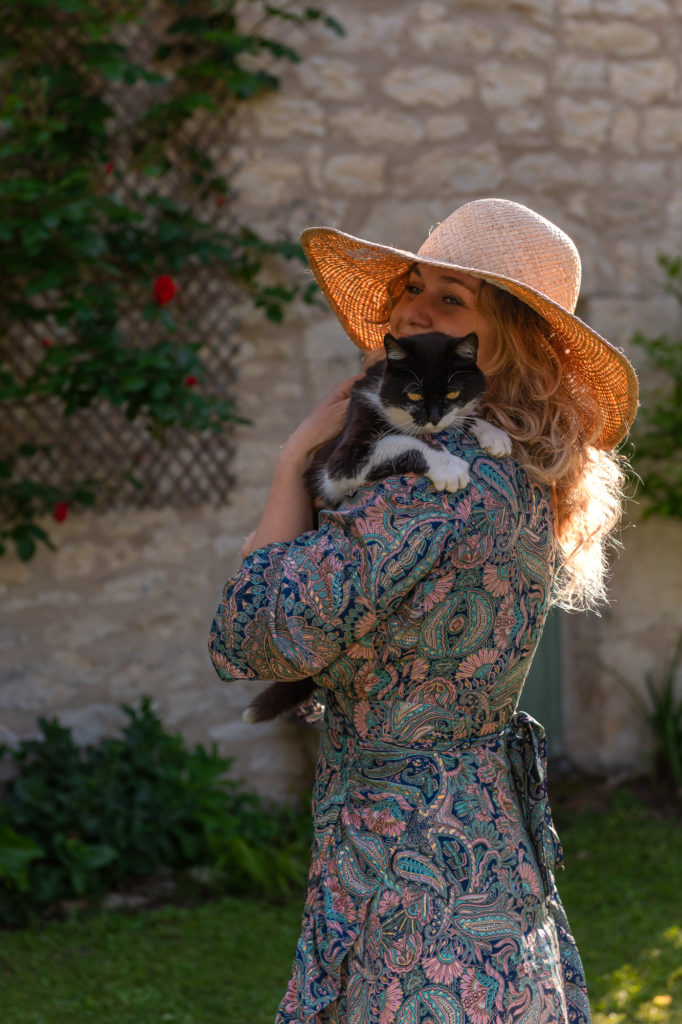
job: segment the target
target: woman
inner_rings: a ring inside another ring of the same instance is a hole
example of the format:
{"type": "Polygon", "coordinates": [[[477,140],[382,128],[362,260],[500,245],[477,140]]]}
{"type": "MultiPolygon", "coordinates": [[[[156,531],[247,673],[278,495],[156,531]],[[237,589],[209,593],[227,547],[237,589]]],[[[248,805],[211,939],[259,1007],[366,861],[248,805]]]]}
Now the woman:
{"type": "Polygon", "coordinates": [[[456,495],[436,491],[425,477],[396,477],[356,490],[335,512],[321,511],[317,530],[301,477],[311,452],[340,429],[352,380],[339,385],[299,427],[283,448],[264,511],[239,572],[227,583],[210,638],[211,657],[221,677],[292,680],[313,674],[325,694],[326,708],[314,793],[315,838],[301,936],[278,1022],[385,1024],[521,1024],[585,1024],[591,1020],[582,967],[554,882],[554,870],[563,858],[546,799],[544,730],[516,706],[551,602],[570,608],[592,606],[604,597],[604,543],[619,516],[621,471],[612,450],[626,433],[637,407],[637,378],[624,356],[573,315],[580,281],[580,261],[572,241],[553,224],[519,204],[489,198],[462,206],[433,231],[416,255],[323,228],[306,230],[301,239],[317,281],[351,339],[367,353],[379,348],[384,334],[478,334],[479,364],[489,380],[482,413],[513,438],[513,458],[494,459],[464,427],[443,431],[438,440],[469,463],[472,482],[456,495]]]}

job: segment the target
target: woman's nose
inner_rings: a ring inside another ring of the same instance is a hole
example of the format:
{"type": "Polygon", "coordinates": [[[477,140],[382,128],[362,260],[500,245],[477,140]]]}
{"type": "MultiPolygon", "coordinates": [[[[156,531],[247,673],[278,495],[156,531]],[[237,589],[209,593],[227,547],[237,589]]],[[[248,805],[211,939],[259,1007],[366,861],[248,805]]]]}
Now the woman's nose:
{"type": "Polygon", "coordinates": [[[432,316],[429,301],[420,295],[415,297],[410,305],[408,315],[408,321],[410,325],[421,327],[429,327],[432,323],[432,316]]]}

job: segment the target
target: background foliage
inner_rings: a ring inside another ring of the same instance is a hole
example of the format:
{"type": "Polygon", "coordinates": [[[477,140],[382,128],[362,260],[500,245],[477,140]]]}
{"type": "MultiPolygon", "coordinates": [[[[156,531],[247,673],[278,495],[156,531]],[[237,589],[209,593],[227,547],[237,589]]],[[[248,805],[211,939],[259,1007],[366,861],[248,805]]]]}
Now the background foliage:
{"type": "MultiPolygon", "coordinates": [[[[218,275],[238,283],[271,320],[280,320],[285,305],[298,295],[311,300],[311,286],[264,283],[259,275],[266,256],[301,257],[300,248],[287,241],[266,241],[238,220],[228,179],[218,173],[201,134],[187,129],[208,116],[224,124],[233,106],[278,87],[277,62],[299,60],[297,52],[277,39],[275,24],[320,22],[339,33],[340,25],[314,7],[260,0],[162,0],[152,8],[155,26],[165,26],[152,61],[143,66],[134,59],[136,32],[151,15],[149,0],[24,0],[3,8],[0,33],[0,338],[10,339],[0,371],[0,402],[15,404],[56,400],[64,417],[103,401],[122,410],[129,420],[140,421],[151,436],[162,439],[171,424],[195,431],[219,431],[237,416],[233,403],[203,387],[205,373],[198,342],[178,343],[177,330],[182,313],[176,281],[197,266],[215,266],[218,275]],[[212,222],[217,207],[227,204],[232,212],[230,231],[216,231],[212,222]],[[165,194],[164,176],[173,168],[182,184],[177,196],[165,194]]],[[[85,479],[47,487],[31,474],[32,445],[5,449],[0,460],[0,553],[12,542],[22,559],[31,558],[37,542],[51,543],[35,517],[56,507],[92,503],[98,480],[85,479]]]]}
{"type": "Polygon", "coordinates": [[[124,707],[128,720],[121,739],[104,739],[98,746],[76,747],[70,732],[55,721],[40,720],[41,738],[23,741],[16,750],[0,749],[15,771],[0,800],[0,924],[17,925],[59,900],[101,894],[128,879],[149,877],[161,866],[181,869],[189,866],[206,865],[202,881],[206,892],[257,893],[277,897],[303,885],[308,865],[311,826],[308,808],[270,805],[226,777],[231,761],[198,744],[190,750],[181,736],[167,733],[146,698],[138,711],[124,707]]]}
{"type": "MultiPolygon", "coordinates": [[[[639,331],[631,340],[645,352],[651,368],[658,372],[659,388],[643,402],[634,425],[632,438],[635,446],[633,464],[641,478],[641,493],[645,516],[658,515],[682,519],[682,339],[663,334],[652,338],[639,331]]],[[[682,259],[662,256],[659,261],[665,275],[665,290],[674,295],[682,306],[682,259]]]]}

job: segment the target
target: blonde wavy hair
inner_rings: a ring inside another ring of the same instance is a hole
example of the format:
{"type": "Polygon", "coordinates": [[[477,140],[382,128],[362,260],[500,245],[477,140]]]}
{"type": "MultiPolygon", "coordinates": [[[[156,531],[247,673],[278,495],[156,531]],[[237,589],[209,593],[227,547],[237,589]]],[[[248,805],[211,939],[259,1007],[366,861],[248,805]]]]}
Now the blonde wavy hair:
{"type": "Polygon", "coordinates": [[[533,310],[511,294],[483,281],[476,295],[477,308],[494,329],[495,340],[486,372],[488,387],[481,404],[484,414],[511,435],[515,456],[531,478],[550,487],[555,515],[555,533],[559,557],[552,602],[568,610],[595,608],[606,599],[607,545],[617,546],[612,534],[622,515],[625,458],[615,453],[597,449],[592,442],[599,436],[601,425],[599,408],[588,393],[579,388],[559,358],[552,342],[552,328],[533,310]]]}

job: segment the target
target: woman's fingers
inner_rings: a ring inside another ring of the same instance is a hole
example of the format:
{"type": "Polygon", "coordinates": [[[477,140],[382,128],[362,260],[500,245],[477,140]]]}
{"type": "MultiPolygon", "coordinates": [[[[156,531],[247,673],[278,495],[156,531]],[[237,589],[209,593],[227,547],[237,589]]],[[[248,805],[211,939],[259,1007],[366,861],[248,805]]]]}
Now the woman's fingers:
{"type": "Polygon", "coordinates": [[[342,428],[352,386],[364,374],[357,374],[336,384],[308,415],[294,432],[284,446],[288,455],[307,456],[337,435],[342,428]]]}

